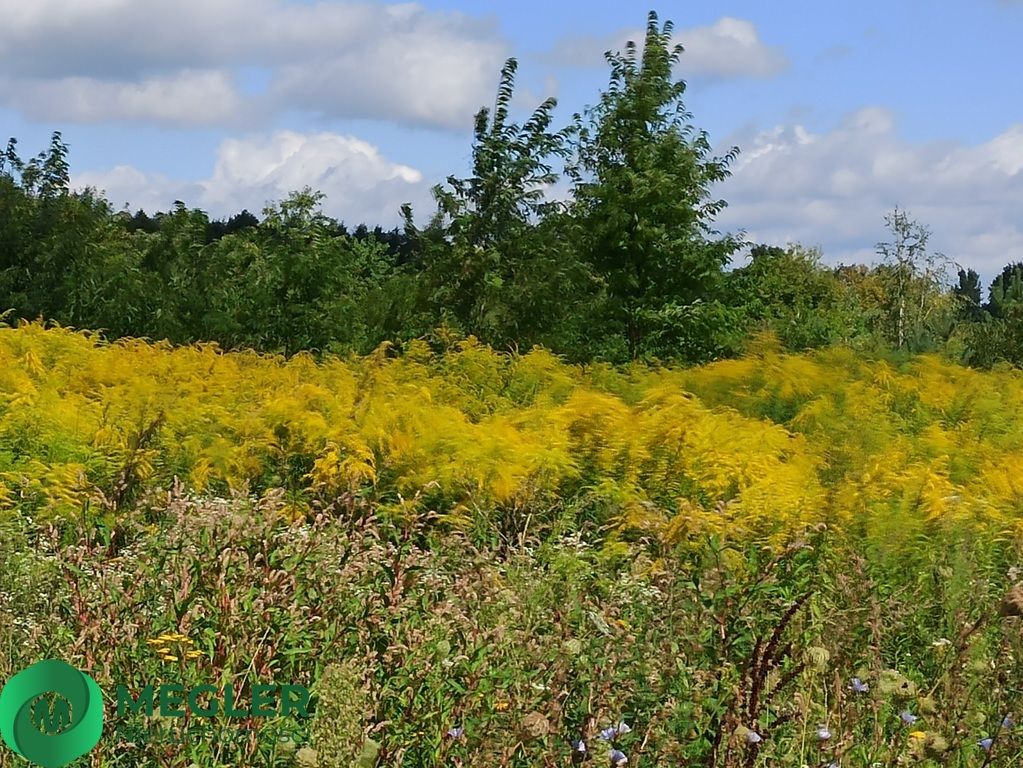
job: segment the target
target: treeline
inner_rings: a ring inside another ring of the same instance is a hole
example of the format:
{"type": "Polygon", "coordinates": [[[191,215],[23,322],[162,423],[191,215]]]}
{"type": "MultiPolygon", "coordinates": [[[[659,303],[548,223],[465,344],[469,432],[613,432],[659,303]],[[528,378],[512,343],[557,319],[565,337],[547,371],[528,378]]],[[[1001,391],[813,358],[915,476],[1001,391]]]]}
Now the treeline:
{"type": "Polygon", "coordinates": [[[97,190],[69,191],[68,147],[56,132],[48,149],[29,161],[20,158],[13,138],[0,158],[0,311],[7,320],[45,318],[67,325],[102,330],[110,337],[136,336],[182,343],[215,341],[225,348],[248,347],[270,352],[367,352],[382,343],[442,335],[472,335],[498,348],[544,346],[574,361],[652,359],[697,362],[740,354],[754,333],[768,328],[791,350],[843,343],[871,350],[941,351],[976,366],[1023,362],[1023,264],[1009,265],[990,287],[985,302],[977,272],[958,270],[958,284],[950,280],[952,261],[928,250],[928,230],[898,209],[888,216],[889,240],[878,245],[878,264],[829,268],[815,249],[758,245],[712,228],[725,202],[712,197],[713,186],[728,177],[737,147],[718,158],[682,103],[685,84],[671,77],[682,48],[670,46],[672,26],[650,13],[643,50],[630,43],[623,54],[607,54],[611,78],[595,104],[559,131],[552,128],[555,100],[546,100],[521,124],[509,120],[517,63],[510,59],[501,74],[495,106],[476,115],[470,175],[434,188],[438,208],[427,224],[417,224],[405,205],[402,229],[349,228],[320,211],[321,196],[308,188],[264,209],[260,218],[247,211],[221,221],[182,204],[158,214],[116,212],[97,190]],[[567,187],[562,199],[552,199],[547,190],[560,179],[567,187]],[[726,268],[745,254],[750,260],[737,270],[726,268]]]}

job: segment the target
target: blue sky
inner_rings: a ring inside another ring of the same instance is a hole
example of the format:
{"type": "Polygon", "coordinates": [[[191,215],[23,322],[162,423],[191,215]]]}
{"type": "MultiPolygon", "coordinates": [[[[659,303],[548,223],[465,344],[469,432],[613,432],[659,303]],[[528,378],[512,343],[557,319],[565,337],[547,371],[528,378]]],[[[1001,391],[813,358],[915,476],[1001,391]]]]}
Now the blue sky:
{"type": "Polygon", "coordinates": [[[1023,116],[1021,108],[1023,0],[964,0],[836,3],[778,2],[659,3],[432,0],[400,4],[289,0],[0,0],[0,120],[26,156],[45,148],[51,130],[60,129],[70,146],[73,184],[102,188],[117,206],[167,208],[176,198],[220,216],[261,206],[307,184],[326,193],[325,212],[351,223],[397,224],[399,204],[410,201],[422,219],[431,211],[430,186],[468,168],[472,114],[493,100],[498,71],[508,55],[520,60],[516,102],[523,116],[549,94],[559,98],[558,124],[595,99],[608,80],[602,53],[642,34],[648,9],[674,22],[676,37],[686,48],[676,74],[688,82],[686,105],[720,150],[740,146],[733,176],[716,191],[731,203],[718,224],[760,242],[819,245],[827,262],[873,261],[875,243],[885,237],[883,215],[897,204],[932,229],[931,247],[990,278],[1005,262],[1023,260],[1023,116]]]}

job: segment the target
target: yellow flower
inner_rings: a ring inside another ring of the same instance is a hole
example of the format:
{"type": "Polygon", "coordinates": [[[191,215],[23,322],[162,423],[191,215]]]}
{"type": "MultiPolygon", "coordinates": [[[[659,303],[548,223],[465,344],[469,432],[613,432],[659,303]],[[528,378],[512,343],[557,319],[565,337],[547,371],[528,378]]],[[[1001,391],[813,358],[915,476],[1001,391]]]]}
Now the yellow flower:
{"type": "Polygon", "coordinates": [[[507,700],[500,700],[495,703],[495,707],[494,707],[496,711],[505,711],[509,708],[510,704],[507,700]]]}
{"type": "Polygon", "coordinates": [[[926,739],[926,732],[922,731],[914,731],[909,734],[909,738],[914,739],[926,739]]]}
{"type": "Polygon", "coordinates": [[[192,659],[201,657],[203,655],[201,651],[193,650],[186,653],[186,658],[192,659]]]}
{"type": "Polygon", "coordinates": [[[166,654],[162,656],[161,655],[161,659],[165,661],[174,662],[178,661],[178,657],[174,655],[170,654],[166,654]]]}

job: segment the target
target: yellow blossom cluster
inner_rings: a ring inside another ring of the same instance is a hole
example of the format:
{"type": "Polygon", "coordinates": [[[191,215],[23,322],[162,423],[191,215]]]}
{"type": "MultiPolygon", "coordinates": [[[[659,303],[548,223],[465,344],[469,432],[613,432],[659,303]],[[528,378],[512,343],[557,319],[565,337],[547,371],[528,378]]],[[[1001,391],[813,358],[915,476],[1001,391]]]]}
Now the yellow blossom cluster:
{"type": "Polygon", "coordinates": [[[1005,368],[981,373],[925,355],[897,365],[839,348],[794,356],[765,343],[747,357],[694,368],[570,366],[539,348],[524,354],[503,354],[469,339],[443,353],[417,341],[362,357],[316,359],[304,353],[287,359],[248,352],[225,353],[212,344],[180,347],[131,339],[107,345],[94,334],[32,324],[0,329],[0,510],[25,509],[44,516],[78,515],[85,506],[115,499],[127,476],[136,486],[166,489],[177,478],[199,495],[300,485],[299,505],[317,496],[364,494],[384,513],[415,514],[420,501],[456,524],[473,510],[498,509],[525,517],[556,503],[600,504],[621,531],[636,531],[674,543],[707,531],[732,536],[777,533],[820,522],[877,536],[910,538],[935,525],[970,523],[1015,533],[1023,514],[1023,387],[1023,373],[1005,368]]]}
{"type": "Polygon", "coordinates": [[[203,653],[191,647],[195,644],[185,635],[178,633],[164,633],[154,638],[148,639],[147,643],[159,656],[162,661],[171,662],[178,662],[184,660],[193,660],[202,657],[203,653]]]}

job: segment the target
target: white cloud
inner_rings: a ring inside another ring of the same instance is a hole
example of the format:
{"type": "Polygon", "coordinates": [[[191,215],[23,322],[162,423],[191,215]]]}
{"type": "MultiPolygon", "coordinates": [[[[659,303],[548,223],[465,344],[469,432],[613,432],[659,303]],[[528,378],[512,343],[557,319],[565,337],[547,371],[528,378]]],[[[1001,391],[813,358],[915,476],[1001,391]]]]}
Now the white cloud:
{"type": "Polygon", "coordinates": [[[740,77],[745,76],[764,77],[773,75],[787,68],[787,60],[779,48],[767,46],[760,40],[754,24],[747,20],[724,17],[711,26],[684,30],[676,35],[676,40],[686,48],[681,63],[687,73],[717,77],[740,77]]]}
{"type": "Polygon", "coordinates": [[[146,121],[180,125],[201,125],[222,124],[239,118],[242,110],[241,98],[228,74],[224,72],[187,70],[168,76],[149,77],[136,82],[108,81],[85,77],[70,77],[51,80],[0,81],[0,98],[18,105],[23,113],[36,120],[67,120],[85,123],[113,120],[146,121]]]}
{"type": "Polygon", "coordinates": [[[271,87],[271,97],[277,104],[308,109],[330,117],[374,118],[384,115],[407,123],[469,129],[476,110],[491,100],[502,61],[498,52],[485,42],[450,38],[443,35],[400,35],[325,58],[282,67],[271,87]]]}
{"type": "MultiPolygon", "coordinates": [[[[726,16],[709,26],[676,30],[671,43],[683,45],[684,50],[678,66],[679,74],[687,79],[692,76],[707,79],[771,76],[785,69],[789,64],[781,48],[766,45],[760,38],[755,25],[750,21],[726,16]]],[[[646,34],[641,28],[620,31],[606,38],[588,37],[563,38],[548,57],[552,63],[564,66],[594,67],[602,65],[604,50],[624,51],[627,41],[635,41],[641,48],[646,34]]]]}
{"type": "MultiPolygon", "coordinates": [[[[190,69],[231,74],[244,67],[256,67],[269,71],[274,108],[306,108],[333,117],[365,117],[444,127],[468,128],[475,110],[491,96],[496,76],[508,50],[493,24],[460,14],[428,11],[415,3],[391,4],[326,0],[311,4],[288,0],[37,0],[0,0],[0,68],[10,82],[0,95],[6,105],[21,110],[36,90],[82,89],[85,82],[100,90],[179,79],[190,69]]],[[[47,116],[79,120],[76,110],[61,112],[58,98],[34,97],[48,104],[47,116]]],[[[165,115],[151,109],[139,111],[135,118],[182,123],[180,110],[165,115]]],[[[229,104],[219,112],[242,109],[240,100],[229,104]]],[[[110,119],[122,119],[126,116],[111,112],[110,119]]]]}
{"type": "Polygon", "coordinates": [[[1018,201],[1023,198],[1023,124],[1015,125],[981,145],[967,146],[950,142],[913,145],[898,138],[893,114],[871,106],[852,113],[829,133],[813,134],[798,125],[781,126],[755,135],[730,137],[726,145],[738,144],[743,150],[733,168],[733,176],[714,191],[730,203],[718,219],[719,228],[734,230],[744,228],[753,241],[781,245],[789,241],[822,246],[828,262],[873,261],[875,243],[888,237],[883,216],[897,205],[932,230],[931,247],[991,278],[1006,262],[1023,259],[1023,223],[1019,219],[1018,201]]]}
{"type": "Polygon", "coordinates": [[[245,208],[258,213],[267,202],[283,199],[290,192],[308,186],[325,193],[324,211],[349,223],[396,225],[399,220],[399,206],[405,202],[412,202],[418,211],[430,203],[429,189],[421,173],[416,169],[389,161],[372,145],[358,138],[330,133],[305,134],[281,130],[273,134],[226,140],[219,146],[215,166],[210,177],[199,182],[189,183],[125,166],[73,175],[72,184],[77,188],[89,186],[102,190],[117,208],[127,202],[132,210],[142,206],[149,212],[168,209],[177,198],[191,207],[201,207],[214,217],[231,215],[245,208]]]}

